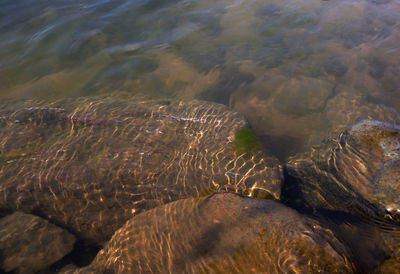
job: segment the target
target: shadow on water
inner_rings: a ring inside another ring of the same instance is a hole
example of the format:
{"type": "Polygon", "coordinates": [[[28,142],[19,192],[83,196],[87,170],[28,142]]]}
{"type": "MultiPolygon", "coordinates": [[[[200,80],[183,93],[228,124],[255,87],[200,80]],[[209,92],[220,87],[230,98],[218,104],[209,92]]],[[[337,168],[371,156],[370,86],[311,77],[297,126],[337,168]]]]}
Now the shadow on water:
{"type": "MultiPolygon", "coordinates": [[[[47,268],[34,273],[41,274],[46,274],[57,273],[65,267],[72,266],[83,267],[89,265],[95,257],[99,251],[100,251],[101,247],[88,242],[84,240],[80,239],[75,244],[74,249],[70,253],[60,260],[47,268]]],[[[7,272],[0,268],[0,274],[13,274],[18,272],[13,271],[7,272]]],[[[2,260],[2,257],[0,253],[0,260],[2,260]]]]}
{"type": "MultiPolygon", "coordinates": [[[[49,219],[39,210],[34,210],[32,213],[33,215],[38,216],[59,227],[65,230],[74,235],[75,235],[76,239],[73,250],[63,258],[48,267],[37,272],[37,273],[41,274],[45,274],[56,273],[66,266],[71,265],[78,267],[83,267],[89,265],[93,260],[97,254],[103,247],[89,240],[83,238],[79,236],[73,231],[71,231],[60,224],[54,221],[49,219]]],[[[0,211],[0,217],[3,217],[7,215],[12,213],[12,211],[0,211]]],[[[9,272],[6,272],[0,268],[0,273],[18,273],[13,271],[9,272]]],[[[2,259],[0,253],[0,260],[2,259]]]]}
{"type": "Polygon", "coordinates": [[[50,273],[55,273],[59,271],[64,267],[68,265],[72,265],[80,267],[86,266],[90,264],[102,247],[86,241],[80,238],[75,244],[74,249],[67,255],[61,260],[57,262],[50,266],[48,270],[40,272],[41,274],[50,273]]]}
{"type": "Polygon", "coordinates": [[[314,210],[307,202],[304,198],[301,190],[299,186],[301,182],[296,178],[288,174],[287,170],[288,169],[284,168],[284,181],[282,185],[281,194],[281,201],[285,204],[295,209],[301,213],[308,214],[313,214],[314,210]]]}
{"type": "Polygon", "coordinates": [[[304,145],[302,139],[289,136],[280,136],[264,135],[258,136],[261,143],[265,148],[279,159],[283,164],[291,156],[292,156],[296,153],[301,152],[302,148],[304,145]]]}
{"type": "MultiPolygon", "coordinates": [[[[326,227],[332,230],[337,238],[346,245],[349,250],[358,273],[369,273],[389,257],[382,241],[383,237],[392,237],[377,224],[373,223],[358,216],[341,211],[330,210],[321,208],[314,208],[307,203],[299,186],[301,182],[297,179],[289,175],[285,167],[284,172],[284,182],[282,186],[281,199],[283,203],[299,212],[312,218],[316,219],[326,227]]],[[[386,230],[392,228],[395,232],[395,225],[389,224],[384,224],[386,230]]]]}
{"type": "MultiPolygon", "coordinates": [[[[44,274],[57,273],[63,269],[63,268],[71,265],[79,267],[83,267],[89,265],[95,257],[102,247],[88,242],[82,239],[78,239],[75,244],[73,249],[70,253],[60,260],[50,266],[46,269],[43,269],[35,273],[44,274]]],[[[13,271],[7,272],[0,268],[0,274],[13,274],[18,272],[13,271]]],[[[2,260],[2,257],[0,253],[0,260],[2,260]]]]}

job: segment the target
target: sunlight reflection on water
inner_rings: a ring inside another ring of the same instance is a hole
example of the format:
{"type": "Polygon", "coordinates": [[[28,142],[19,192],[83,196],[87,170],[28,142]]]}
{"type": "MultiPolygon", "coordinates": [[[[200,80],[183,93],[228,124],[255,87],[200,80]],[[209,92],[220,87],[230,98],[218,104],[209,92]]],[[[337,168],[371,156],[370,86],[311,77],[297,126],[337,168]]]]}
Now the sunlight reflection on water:
{"type": "MultiPolygon", "coordinates": [[[[0,98],[23,99],[62,98],[126,92],[134,96],[159,99],[197,99],[225,104],[244,115],[266,149],[283,162],[298,152],[310,151],[312,146],[331,136],[335,136],[364,118],[384,121],[390,124],[400,124],[400,2],[396,0],[229,0],[213,1],[175,0],[171,1],[153,0],[127,0],[53,1],[3,0],[0,4],[0,98]]],[[[391,142],[380,144],[387,158],[398,158],[398,139],[391,142]]],[[[8,118],[0,115],[0,123],[6,123],[8,118]]],[[[237,173],[229,173],[233,178],[237,173]]]]}
{"type": "MultiPolygon", "coordinates": [[[[183,1],[164,2],[154,1],[91,1],[87,4],[72,1],[55,4],[44,0],[34,4],[26,1],[3,2],[4,15],[0,21],[2,43],[0,48],[1,72],[0,94],[4,97],[57,97],[104,93],[120,90],[157,97],[199,98],[223,103],[245,114],[260,136],[296,140],[297,146],[290,149],[295,152],[319,141],[344,118],[327,115],[327,105],[344,94],[358,97],[360,107],[372,107],[377,103],[396,108],[400,107],[399,85],[399,20],[400,4],[396,1],[297,1],[292,0],[280,1],[183,1]],[[301,79],[309,79],[330,87],[327,91],[307,93],[315,85],[301,79]],[[284,110],[296,105],[304,110],[289,114],[284,110]],[[270,86],[272,77],[284,77],[281,83],[270,86]],[[283,86],[292,86],[291,95],[280,92],[283,86]],[[248,99],[237,102],[235,98],[244,94],[248,99]],[[279,121],[286,121],[293,126],[289,127],[279,121]]],[[[383,114],[367,112],[344,119],[343,127],[361,118],[381,118],[383,114]]],[[[351,102],[347,100],[334,111],[347,111],[351,102]]],[[[288,152],[278,152],[283,158],[288,152]]]]}

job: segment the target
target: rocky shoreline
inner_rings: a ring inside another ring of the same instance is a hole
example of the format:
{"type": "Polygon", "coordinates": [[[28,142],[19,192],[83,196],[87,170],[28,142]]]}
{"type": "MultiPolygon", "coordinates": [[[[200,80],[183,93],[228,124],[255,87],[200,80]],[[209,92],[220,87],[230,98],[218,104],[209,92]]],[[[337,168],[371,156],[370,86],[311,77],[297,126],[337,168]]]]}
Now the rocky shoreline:
{"type": "Polygon", "coordinates": [[[303,272],[353,273],[369,271],[388,273],[400,265],[400,188],[398,184],[400,159],[400,128],[389,121],[364,120],[306,152],[293,156],[283,165],[257,141],[244,116],[219,104],[198,101],[151,100],[121,94],[112,96],[72,99],[47,102],[37,100],[5,102],[0,107],[0,209],[4,214],[0,221],[0,240],[1,268],[5,271],[19,273],[82,273],[183,272],[187,273],[210,272],[303,272]]]}

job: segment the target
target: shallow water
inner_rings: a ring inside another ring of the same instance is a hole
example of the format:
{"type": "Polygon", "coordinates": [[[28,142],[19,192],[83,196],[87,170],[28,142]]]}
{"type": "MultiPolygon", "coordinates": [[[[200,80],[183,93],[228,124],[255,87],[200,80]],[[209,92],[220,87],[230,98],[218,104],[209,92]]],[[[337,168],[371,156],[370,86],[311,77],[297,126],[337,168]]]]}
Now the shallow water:
{"type": "Polygon", "coordinates": [[[400,0],[237,0],[203,1],[121,0],[59,1],[3,0],[0,4],[0,98],[59,98],[112,93],[118,91],[154,98],[202,99],[224,104],[245,115],[264,146],[284,163],[288,157],[303,151],[350,126],[361,119],[370,118],[396,123],[400,122],[400,0]]]}
{"type": "Polygon", "coordinates": [[[283,158],[319,141],[328,132],[339,126],[347,125],[362,117],[382,118],[371,110],[377,103],[396,108],[400,107],[400,56],[399,52],[400,40],[399,2],[387,0],[322,1],[318,0],[256,1],[113,1],[34,1],[2,1],[0,18],[0,97],[65,97],[122,91],[156,97],[198,98],[223,103],[245,114],[258,134],[269,144],[275,154],[283,158]],[[369,108],[361,114],[353,116],[345,112],[355,108],[369,108]]]}

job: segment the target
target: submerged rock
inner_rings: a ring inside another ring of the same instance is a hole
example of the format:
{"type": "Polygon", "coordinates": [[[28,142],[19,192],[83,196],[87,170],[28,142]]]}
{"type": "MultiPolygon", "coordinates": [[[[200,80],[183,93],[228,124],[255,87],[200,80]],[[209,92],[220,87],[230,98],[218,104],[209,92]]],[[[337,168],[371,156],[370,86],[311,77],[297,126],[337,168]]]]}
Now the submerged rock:
{"type": "Polygon", "coordinates": [[[398,273],[400,268],[400,259],[388,259],[380,266],[376,269],[374,269],[374,273],[389,273],[387,274],[394,273],[398,273]]]}
{"type": "MultiPolygon", "coordinates": [[[[311,147],[320,143],[324,139],[334,134],[338,134],[360,120],[368,118],[400,123],[398,108],[390,107],[382,93],[370,94],[366,94],[365,89],[350,84],[346,85],[337,84],[327,77],[312,78],[308,77],[288,77],[281,75],[279,71],[269,70],[267,74],[248,63],[247,67],[243,66],[243,71],[254,71],[255,77],[253,82],[238,89],[233,93],[230,99],[230,106],[235,110],[244,114],[249,121],[257,135],[263,137],[268,141],[264,144],[272,151],[276,149],[273,143],[284,144],[276,153],[279,158],[285,159],[299,152],[309,151],[311,147]],[[380,100],[375,100],[378,96],[380,100]]],[[[351,74],[353,79],[360,79],[360,75],[351,74]]],[[[363,84],[373,86],[365,78],[363,84]]],[[[337,62],[335,57],[331,62],[337,62]]],[[[377,86],[375,90],[382,90],[377,86]]],[[[345,77],[349,77],[347,72],[345,77]]]]}
{"type": "Polygon", "coordinates": [[[315,221],[304,216],[276,201],[251,199],[230,193],[219,193],[207,197],[179,200],[145,212],[134,217],[115,233],[111,240],[97,256],[90,266],[74,273],[82,273],[98,272],[105,273],[177,273],[229,272],[242,273],[254,272],[259,273],[315,273],[319,272],[336,273],[345,273],[352,272],[353,266],[348,259],[346,248],[338,241],[330,230],[322,227],[315,221]]]}
{"type": "Polygon", "coordinates": [[[365,215],[369,218],[384,218],[399,222],[400,220],[400,126],[375,120],[364,120],[343,133],[336,139],[330,140],[316,148],[310,153],[306,153],[291,159],[288,164],[288,173],[300,181],[298,185],[306,202],[313,207],[337,210],[365,215]]]}
{"type": "Polygon", "coordinates": [[[293,142],[299,143],[298,147],[291,149],[290,153],[297,152],[304,146],[309,143],[313,143],[316,133],[324,132],[327,123],[321,113],[325,108],[330,99],[334,94],[334,85],[329,81],[307,77],[295,77],[291,78],[280,75],[273,75],[272,71],[269,75],[265,74],[256,78],[254,82],[237,90],[230,98],[230,105],[233,109],[242,113],[246,116],[257,134],[261,136],[276,138],[280,140],[291,139],[296,139],[286,144],[290,147],[293,142]]]}
{"type": "Polygon", "coordinates": [[[235,141],[235,133],[248,126],[244,117],[222,105],[199,101],[139,100],[129,95],[115,94],[111,96],[62,100],[51,103],[35,101],[13,101],[0,103],[0,173],[0,209],[30,212],[35,211],[79,234],[98,243],[104,242],[130,218],[141,211],[179,199],[201,195],[214,191],[223,185],[247,195],[259,195],[272,198],[280,198],[281,167],[275,158],[265,155],[260,149],[242,150],[235,141]]]}
{"type": "Polygon", "coordinates": [[[348,68],[340,58],[336,56],[332,56],[334,57],[329,58],[329,60],[324,63],[323,66],[326,72],[337,77],[342,77],[346,73],[348,68]]]}
{"type": "Polygon", "coordinates": [[[369,227],[366,233],[362,236],[349,231],[342,226],[350,220],[334,222],[342,225],[337,226],[336,230],[342,230],[342,238],[346,239],[353,253],[358,254],[359,264],[369,272],[386,258],[389,263],[384,263],[381,273],[386,273],[387,265],[396,265],[400,260],[400,187],[399,183],[400,175],[400,126],[375,120],[363,120],[335,138],[325,140],[321,145],[315,146],[311,152],[300,154],[290,159],[287,165],[288,178],[287,190],[283,193],[292,193],[292,205],[312,208],[317,215],[356,215],[359,219],[352,226],[357,230],[364,225],[369,227]],[[357,245],[362,252],[355,250],[357,245]],[[366,261],[369,256],[370,260],[366,261]]]}
{"type": "Polygon", "coordinates": [[[0,251],[2,259],[1,264],[2,269],[8,272],[13,271],[20,273],[33,273],[49,266],[62,258],[73,249],[75,241],[75,237],[66,231],[58,227],[39,217],[33,215],[16,212],[1,219],[0,220],[0,251]]]}

